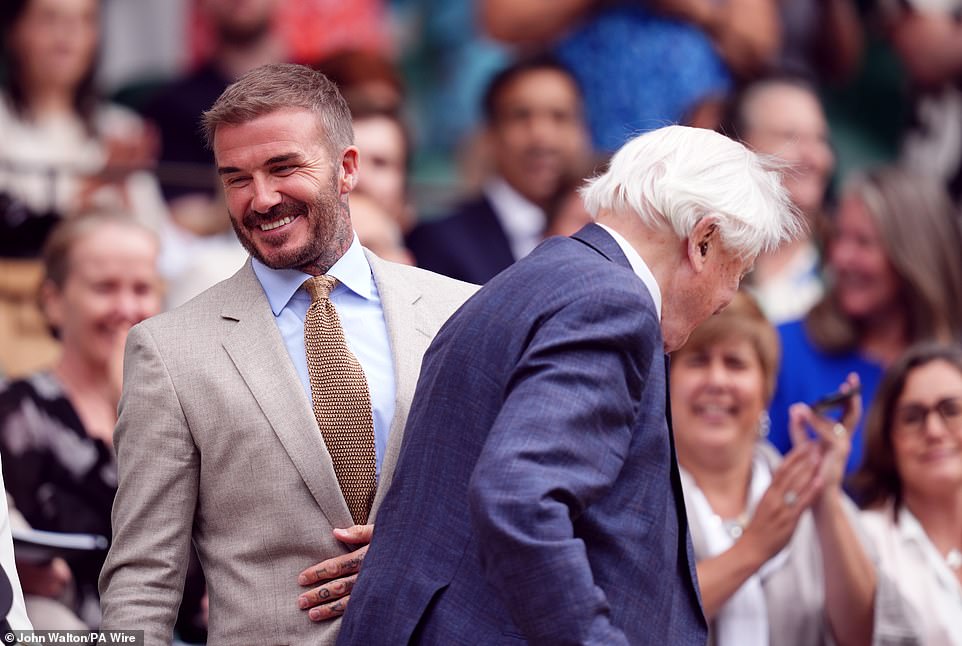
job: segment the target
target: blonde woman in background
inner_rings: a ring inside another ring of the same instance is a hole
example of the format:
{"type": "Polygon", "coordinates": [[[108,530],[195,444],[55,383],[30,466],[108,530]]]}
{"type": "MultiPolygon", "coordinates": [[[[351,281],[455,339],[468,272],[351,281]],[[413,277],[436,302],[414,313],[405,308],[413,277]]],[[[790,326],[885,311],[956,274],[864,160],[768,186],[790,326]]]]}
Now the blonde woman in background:
{"type": "MultiPolygon", "coordinates": [[[[125,215],[103,213],[70,218],[53,230],[45,247],[41,303],[49,326],[62,345],[61,357],[52,368],[0,386],[0,450],[5,486],[27,523],[37,530],[111,535],[110,512],[117,484],[117,470],[112,438],[121,388],[124,343],[130,326],[161,311],[161,285],[157,267],[158,242],[154,234],[125,215]]],[[[18,562],[26,594],[64,601],[91,628],[100,624],[97,579],[105,554],[40,563],[18,562]]],[[[38,628],[79,628],[75,625],[49,625],[34,616],[38,628]]]]}
{"type": "MultiPolygon", "coordinates": [[[[831,391],[852,372],[859,375],[866,409],[871,403],[884,368],[913,343],[928,339],[959,340],[962,324],[962,258],[962,239],[957,212],[940,181],[898,167],[886,167],[863,174],[848,185],[835,218],[827,249],[828,292],[805,318],[778,327],[784,358],[770,409],[772,443],[784,453],[791,449],[788,410],[797,401],[810,402],[831,391]]],[[[863,444],[862,420],[855,427],[846,472],[851,473],[860,462],[863,444]]]]}

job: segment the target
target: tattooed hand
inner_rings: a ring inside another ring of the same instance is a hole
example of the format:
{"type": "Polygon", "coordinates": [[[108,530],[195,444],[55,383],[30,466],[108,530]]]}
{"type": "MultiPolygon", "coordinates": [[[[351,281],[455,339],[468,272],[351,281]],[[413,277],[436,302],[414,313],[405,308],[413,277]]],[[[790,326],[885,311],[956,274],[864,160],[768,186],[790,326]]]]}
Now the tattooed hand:
{"type": "Polygon", "coordinates": [[[299,573],[298,582],[302,587],[324,582],[323,584],[301,594],[298,599],[299,607],[303,610],[308,610],[308,617],[315,622],[330,620],[345,613],[350,594],[367,551],[373,532],[373,524],[352,526],[345,529],[334,529],[334,537],[343,543],[363,546],[353,552],[323,561],[299,573]]]}

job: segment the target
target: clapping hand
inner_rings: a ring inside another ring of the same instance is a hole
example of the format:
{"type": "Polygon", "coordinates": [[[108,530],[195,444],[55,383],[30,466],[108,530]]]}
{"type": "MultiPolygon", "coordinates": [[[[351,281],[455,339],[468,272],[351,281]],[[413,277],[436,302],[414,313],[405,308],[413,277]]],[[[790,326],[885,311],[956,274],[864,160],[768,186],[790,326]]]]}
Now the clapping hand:
{"type": "Polygon", "coordinates": [[[759,502],[741,540],[748,542],[757,550],[762,562],[767,561],[780,551],[791,539],[801,515],[811,504],[820,491],[820,484],[818,476],[819,462],[817,447],[807,444],[795,447],[785,458],[773,475],[771,483],[759,502]]]}
{"type": "MultiPolygon", "coordinates": [[[[845,472],[846,465],[851,448],[851,435],[862,414],[862,401],[859,393],[846,400],[842,415],[839,421],[815,413],[808,405],[802,403],[794,404],[789,410],[790,423],[789,428],[793,445],[797,447],[809,444],[817,445],[820,463],[819,477],[824,490],[840,488],[845,472]],[[807,428],[815,433],[815,439],[810,439],[807,428]]],[[[840,389],[843,393],[859,387],[859,377],[854,373],[850,373],[840,389]]]]}

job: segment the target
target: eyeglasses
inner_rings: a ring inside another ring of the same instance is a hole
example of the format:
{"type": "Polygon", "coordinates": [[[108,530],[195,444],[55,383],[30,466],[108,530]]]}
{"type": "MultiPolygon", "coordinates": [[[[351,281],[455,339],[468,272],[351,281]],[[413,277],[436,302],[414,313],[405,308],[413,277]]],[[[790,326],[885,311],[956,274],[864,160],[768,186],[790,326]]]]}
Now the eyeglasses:
{"type": "Polygon", "coordinates": [[[900,435],[918,437],[923,435],[928,417],[931,412],[936,412],[947,429],[954,432],[962,431],[962,397],[944,398],[931,406],[926,406],[915,404],[910,404],[897,409],[895,416],[893,430],[900,435]]]}

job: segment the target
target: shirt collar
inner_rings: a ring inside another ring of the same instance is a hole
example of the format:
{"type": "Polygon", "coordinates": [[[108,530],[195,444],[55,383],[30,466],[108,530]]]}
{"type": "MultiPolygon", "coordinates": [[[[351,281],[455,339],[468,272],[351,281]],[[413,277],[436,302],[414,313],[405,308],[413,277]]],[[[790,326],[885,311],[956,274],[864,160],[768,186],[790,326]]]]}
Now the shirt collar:
{"type": "Polygon", "coordinates": [[[624,253],[632,269],[644,283],[650,293],[660,320],[661,314],[662,300],[660,288],[652,272],[640,255],[623,236],[609,226],[599,223],[595,223],[609,233],[624,253]]]}
{"type": "Polygon", "coordinates": [[[947,589],[958,590],[958,581],[946,562],[945,557],[938,550],[926,533],[920,522],[904,504],[899,507],[897,518],[897,531],[904,543],[911,545],[920,552],[942,585],[947,589]]]}
{"type": "Polygon", "coordinates": [[[897,523],[900,532],[905,539],[913,541],[921,541],[922,538],[927,538],[921,525],[914,515],[903,504],[899,508],[897,514],[898,518],[897,523]]]}
{"type": "MultiPolygon", "coordinates": [[[[346,288],[367,300],[373,299],[371,270],[356,233],[349,248],[326,274],[338,278],[339,284],[334,291],[346,288]]],[[[295,269],[271,269],[255,258],[252,258],[252,267],[267,297],[274,315],[278,316],[302,285],[311,275],[295,269]]]]}
{"type": "Polygon", "coordinates": [[[544,211],[536,205],[528,200],[498,175],[487,180],[484,185],[483,190],[485,197],[489,200],[498,219],[509,238],[539,236],[543,233],[546,222],[546,217],[544,211]]]}

